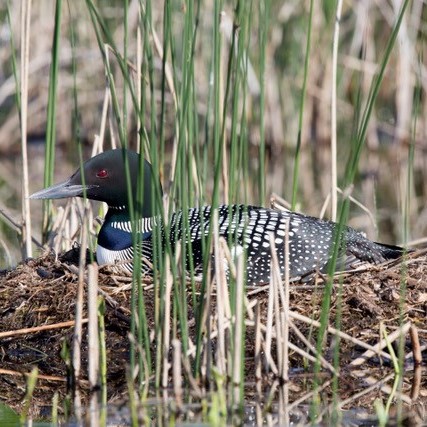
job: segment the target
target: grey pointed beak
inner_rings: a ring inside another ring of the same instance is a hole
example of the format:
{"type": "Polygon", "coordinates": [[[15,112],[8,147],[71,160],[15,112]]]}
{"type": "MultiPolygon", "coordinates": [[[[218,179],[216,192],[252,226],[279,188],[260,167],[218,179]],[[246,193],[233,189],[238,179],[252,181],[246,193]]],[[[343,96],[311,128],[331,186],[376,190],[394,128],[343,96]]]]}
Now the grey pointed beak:
{"type": "Polygon", "coordinates": [[[70,178],[66,181],[58,184],[56,184],[32,194],[29,198],[32,199],[56,199],[74,197],[82,197],[84,193],[84,190],[87,190],[95,186],[87,186],[72,184],[70,182],[70,178]]]}

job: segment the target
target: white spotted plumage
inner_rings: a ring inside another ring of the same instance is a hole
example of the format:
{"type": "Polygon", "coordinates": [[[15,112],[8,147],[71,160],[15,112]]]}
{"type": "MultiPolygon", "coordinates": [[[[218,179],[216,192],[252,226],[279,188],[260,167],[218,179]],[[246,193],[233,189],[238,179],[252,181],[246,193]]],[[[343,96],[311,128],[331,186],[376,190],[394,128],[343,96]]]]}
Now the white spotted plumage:
{"type": "MultiPolygon", "coordinates": [[[[270,234],[272,233],[281,273],[284,276],[286,227],[288,223],[289,255],[290,277],[294,279],[311,275],[318,270],[325,271],[331,255],[336,224],[289,211],[281,211],[241,205],[223,205],[218,208],[218,224],[219,234],[229,242],[233,257],[245,250],[247,260],[246,264],[247,284],[268,283],[270,276],[271,248],[270,234]]],[[[201,240],[209,234],[212,207],[206,206],[201,208],[190,208],[185,216],[181,210],[173,214],[169,223],[170,231],[168,238],[172,247],[185,236],[186,241],[192,243],[192,264],[197,274],[201,272],[203,257],[201,240]],[[188,219],[188,224],[183,223],[188,219]]],[[[350,254],[355,258],[372,262],[379,262],[387,258],[379,249],[383,246],[367,240],[363,235],[350,228],[344,227],[344,237],[346,241],[345,254],[343,260],[344,264],[350,254]]],[[[133,247],[114,252],[98,245],[97,258],[99,263],[112,263],[133,258],[133,247]]],[[[160,225],[160,220],[153,218],[143,218],[138,223],[138,231],[145,233],[160,225]]],[[[141,255],[149,260],[153,259],[151,234],[143,240],[139,251],[141,255]]],[[[109,225],[124,231],[131,232],[131,223],[127,221],[114,221],[109,225]]],[[[132,263],[127,263],[124,267],[131,272],[132,263]]],[[[162,237],[165,239],[164,228],[162,224],[162,237]]],[[[150,268],[145,266],[144,271],[150,273],[150,268]]]]}

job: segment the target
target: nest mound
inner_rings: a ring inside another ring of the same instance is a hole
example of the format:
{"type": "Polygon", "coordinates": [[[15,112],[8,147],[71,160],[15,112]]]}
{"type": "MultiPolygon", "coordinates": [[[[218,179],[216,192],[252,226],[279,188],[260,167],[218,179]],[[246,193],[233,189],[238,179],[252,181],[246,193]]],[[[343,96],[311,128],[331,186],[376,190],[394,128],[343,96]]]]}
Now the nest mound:
{"type": "MultiPolygon", "coordinates": [[[[39,371],[39,379],[64,386],[69,379],[70,363],[64,356],[64,348],[71,348],[78,283],[78,259],[79,251],[77,248],[57,258],[49,253],[21,264],[17,268],[0,273],[0,346],[2,362],[0,381],[0,390],[10,406],[18,408],[25,393],[25,375],[36,365],[39,371]]],[[[336,311],[340,310],[341,330],[351,336],[372,344],[380,340],[379,324],[384,323],[389,332],[409,321],[418,328],[421,345],[424,349],[427,342],[425,323],[427,311],[427,266],[425,252],[411,253],[404,263],[397,261],[355,273],[346,273],[332,288],[330,322],[334,322],[336,311]]],[[[107,268],[100,268],[98,286],[106,302],[105,321],[109,390],[117,393],[126,386],[126,368],[129,360],[130,294],[131,278],[117,275],[107,268]]],[[[290,285],[290,310],[316,320],[320,317],[322,297],[325,287],[319,279],[316,285],[290,285]]],[[[246,353],[245,379],[250,381],[255,378],[254,354],[255,328],[247,326],[245,343],[246,353]]],[[[157,345],[153,328],[155,315],[154,288],[148,285],[143,288],[148,326],[152,331],[151,335],[153,348],[157,345]]],[[[265,323],[269,296],[268,287],[247,290],[248,300],[260,304],[261,321],[265,323]]],[[[347,363],[359,355],[363,350],[342,340],[340,347],[342,363],[347,363]]],[[[195,334],[192,299],[188,296],[188,309],[190,334],[195,334]]],[[[310,336],[310,325],[294,320],[305,336],[310,336]]],[[[82,366],[87,366],[87,343],[84,337],[82,345],[82,366]]],[[[302,367],[302,358],[291,352],[291,366],[302,367]]],[[[299,342],[299,338],[291,334],[291,341],[299,342]]],[[[211,305],[216,304],[214,293],[211,299],[211,305]]],[[[86,302],[82,314],[86,318],[86,302]]]]}

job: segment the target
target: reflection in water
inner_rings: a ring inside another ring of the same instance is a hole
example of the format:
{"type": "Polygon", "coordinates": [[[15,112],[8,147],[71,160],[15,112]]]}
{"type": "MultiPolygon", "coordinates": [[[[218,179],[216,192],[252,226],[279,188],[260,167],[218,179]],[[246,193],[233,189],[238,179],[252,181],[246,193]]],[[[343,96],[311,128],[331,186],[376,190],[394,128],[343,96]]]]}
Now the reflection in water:
{"type": "MultiPolygon", "coordinates": [[[[344,374],[353,378],[356,387],[350,395],[344,390],[337,390],[338,394],[333,399],[333,390],[338,384],[332,378],[323,380],[316,390],[310,390],[313,386],[313,376],[300,375],[283,384],[274,381],[259,394],[260,388],[250,383],[245,388],[245,397],[243,406],[232,409],[231,402],[230,386],[224,385],[224,389],[209,392],[202,398],[196,398],[187,391],[182,402],[178,401],[171,390],[164,390],[155,396],[117,402],[121,399],[127,399],[128,394],[118,395],[105,407],[100,404],[101,398],[99,390],[83,397],[82,416],[75,418],[76,414],[63,425],[77,425],[81,423],[88,425],[97,425],[105,420],[108,425],[130,425],[133,421],[138,425],[154,423],[161,426],[189,423],[199,425],[278,425],[282,426],[299,425],[349,425],[356,426],[375,425],[379,422],[374,402],[392,402],[388,411],[388,426],[405,422],[411,425],[420,425],[427,421],[427,415],[424,409],[425,397],[421,387],[425,388],[425,376],[421,367],[417,367],[411,375],[407,375],[403,378],[397,377],[392,373],[380,377],[381,370],[365,372],[365,377],[361,379],[361,370],[354,376],[352,371],[344,374]],[[388,386],[397,380],[401,390],[392,395],[393,388],[388,386]],[[225,402],[221,401],[221,396],[225,397],[225,402]],[[379,377],[374,384],[375,375],[379,377]]],[[[11,417],[10,411],[3,410],[0,421],[2,426],[6,416],[11,417]]],[[[50,404],[48,400],[36,404],[50,404]]]]}

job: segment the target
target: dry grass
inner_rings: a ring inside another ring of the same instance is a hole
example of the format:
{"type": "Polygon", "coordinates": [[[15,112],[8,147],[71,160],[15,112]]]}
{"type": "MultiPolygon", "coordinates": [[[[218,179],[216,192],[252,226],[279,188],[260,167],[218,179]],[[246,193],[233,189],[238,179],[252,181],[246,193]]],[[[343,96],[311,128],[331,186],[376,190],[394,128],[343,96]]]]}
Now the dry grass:
{"type": "MultiPolygon", "coordinates": [[[[427,230],[427,211],[425,204],[427,190],[425,136],[427,127],[424,95],[418,113],[413,112],[414,91],[418,87],[425,88],[425,67],[421,59],[425,57],[423,12],[422,2],[413,2],[403,23],[399,43],[393,53],[372,117],[367,139],[368,150],[362,156],[359,182],[353,194],[372,214],[379,225],[379,232],[364,212],[355,209],[351,225],[365,230],[371,238],[381,236],[383,241],[402,242],[403,205],[407,191],[411,192],[409,219],[410,238],[417,239],[425,235],[427,230]],[[415,162],[412,173],[413,181],[410,189],[406,185],[408,144],[413,138],[415,145],[415,162]]],[[[272,190],[289,198],[298,123],[298,110],[301,93],[303,56],[301,47],[305,45],[308,2],[291,4],[273,1],[267,45],[265,104],[266,169],[268,173],[266,195],[272,190]]],[[[76,165],[73,123],[73,92],[74,78],[71,65],[70,28],[74,31],[77,44],[75,49],[77,72],[76,78],[79,114],[79,136],[92,145],[93,136],[100,133],[100,122],[106,86],[104,65],[84,1],[78,0],[64,7],[61,28],[57,121],[58,163],[63,167],[57,173],[64,177],[70,170],[68,158],[76,165]]],[[[332,26],[317,3],[315,7],[302,138],[301,174],[298,198],[302,212],[316,216],[330,193],[331,136],[330,97],[332,89],[332,26]]],[[[361,98],[365,99],[396,13],[386,0],[374,3],[344,5],[340,28],[338,50],[337,122],[338,177],[342,176],[357,107],[356,100],[360,81],[361,98]]],[[[15,84],[11,69],[11,49],[8,42],[12,35],[18,54],[21,47],[20,32],[20,2],[10,2],[12,34],[6,19],[1,22],[0,68],[0,152],[7,157],[0,168],[0,209],[7,208],[17,220],[20,216],[21,205],[17,202],[21,189],[16,177],[22,174],[22,165],[16,156],[20,151],[19,143],[21,139],[18,112],[14,103],[15,84]]],[[[42,182],[39,144],[33,143],[44,139],[46,124],[46,107],[52,43],[54,3],[34,4],[31,12],[28,99],[29,170],[30,192],[40,188],[42,182]]],[[[208,107],[209,67],[211,56],[212,6],[208,1],[202,9],[196,46],[195,65],[198,116],[203,124],[208,107]]],[[[260,134],[259,101],[259,41],[254,20],[250,48],[252,73],[249,79],[247,120],[250,157],[257,158],[260,134]]],[[[166,157],[172,154],[176,127],[176,116],[174,96],[169,86],[166,96],[166,157]]],[[[131,64],[137,64],[138,1],[132,0],[129,7],[129,36],[127,50],[131,64]]],[[[123,46],[123,7],[109,5],[101,9],[104,16],[108,18],[112,35],[118,46],[123,46]]],[[[5,265],[13,265],[20,260],[20,252],[13,240],[15,235],[6,227],[0,231],[0,245],[10,258],[5,265]]],[[[161,44],[163,20],[162,5],[153,4],[153,28],[161,44]]],[[[128,120],[126,126],[132,146],[136,145],[136,119],[128,96],[128,120]]],[[[179,10],[173,18],[177,44],[181,36],[185,10],[179,10]]],[[[112,58],[112,71],[119,98],[123,92],[123,78],[112,58]]],[[[159,49],[154,49],[156,74],[161,73],[161,57],[159,49]]],[[[256,186],[248,185],[248,202],[257,201],[256,186]]],[[[156,100],[160,100],[160,79],[154,83],[156,100]]],[[[116,135],[114,120],[105,136],[116,135]]],[[[224,19],[232,20],[232,10],[226,6],[224,19]]],[[[39,221],[33,208],[32,216],[36,231],[39,221]]],[[[229,43],[225,32],[223,47],[225,54],[229,43]]],[[[144,124],[149,134],[149,111],[144,124]]],[[[0,11],[3,15],[7,4],[3,1],[0,11]]],[[[202,131],[199,143],[205,143],[202,131]]],[[[252,164],[254,171],[260,166],[252,164]]]]}

